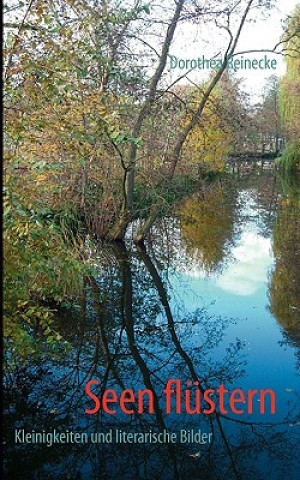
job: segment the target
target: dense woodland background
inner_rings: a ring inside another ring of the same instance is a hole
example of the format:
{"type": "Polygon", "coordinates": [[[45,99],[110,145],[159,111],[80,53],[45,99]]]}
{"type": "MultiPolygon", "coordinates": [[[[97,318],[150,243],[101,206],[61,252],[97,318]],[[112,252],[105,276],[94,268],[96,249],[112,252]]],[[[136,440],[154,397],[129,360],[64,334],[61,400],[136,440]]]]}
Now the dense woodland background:
{"type": "Polygon", "coordinates": [[[8,3],[5,7],[4,63],[5,159],[4,213],[5,269],[5,327],[6,347],[13,350],[15,361],[37,354],[44,341],[54,349],[65,347],[61,337],[52,326],[57,307],[70,308],[80,298],[84,283],[93,279],[93,268],[85,253],[99,241],[123,241],[132,221],[140,220],[135,242],[143,242],[158,215],[168,214],[173,204],[214,178],[225,174],[230,159],[243,157],[266,158],[273,153],[278,166],[296,176],[300,168],[300,79],[300,6],[286,22],[285,31],[277,48],[285,58],[287,70],[283,78],[271,77],[265,88],[262,102],[255,105],[240,87],[240,81],[226,69],[226,62],[203,83],[167,83],[166,70],[170,48],[179,26],[212,22],[228,33],[228,42],[220,46],[224,57],[234,54],[244,25],[259,14],[267,14],[272,5],[270,1],[164,1],[160,2],[88,0],[37,1],[8,3]]]}

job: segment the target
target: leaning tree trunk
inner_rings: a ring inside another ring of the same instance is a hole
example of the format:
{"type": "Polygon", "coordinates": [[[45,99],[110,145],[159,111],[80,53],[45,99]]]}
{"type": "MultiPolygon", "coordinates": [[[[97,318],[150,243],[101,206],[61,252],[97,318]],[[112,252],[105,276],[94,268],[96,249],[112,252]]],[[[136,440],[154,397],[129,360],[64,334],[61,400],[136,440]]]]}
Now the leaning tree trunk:
{"type": "MultiPolygon", "coordinates": [[[[181,153],[183,146],[187,138],[199,121],[200,118],[213,90],[221,78],[227,66],[228,58],[233,56],[244,25],[252,4],[254,0],[249,0],[242,17],[235,37],[233,37],[230,31],[230,39],[224,58],[222,65],[213,78],[205,91],[197,109],[190,121],[179,136],[179,137],[170,156],[169,155],[171,166],[167,178],[168,183],[172,182],[181,153]]],[[[136,243],[142,243],[154,222],[159,212],[161,205],[156,204],[151,207],[148,217],[145,222],[140,228],[135,238],[136,243]]]]}

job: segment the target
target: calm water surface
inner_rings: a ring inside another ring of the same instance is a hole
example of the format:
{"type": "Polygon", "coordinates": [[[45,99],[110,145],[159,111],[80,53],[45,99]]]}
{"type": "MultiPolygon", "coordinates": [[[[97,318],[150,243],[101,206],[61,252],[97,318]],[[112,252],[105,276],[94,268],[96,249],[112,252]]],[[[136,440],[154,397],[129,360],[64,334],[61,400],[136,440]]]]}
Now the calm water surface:
{"type": "Polygon", "coordinates": [[[300,333],[299,191],[294,183],[268,172],[219,181],[183,201],[171,216],[157,221],[145,248],[133,246],[130,233],[125,245],[111,245],[89,253],[100,274],[95,281],[86,284],[85,298],[79,300],[84,313],[62,314],[55,328],[72,346],[71,350],[52,359],[48,354],[5,378],[6,395],[5,402],[6,470],[8,479],[35,479],[158,479],[162,480],[185,479],[295,480],[299,478],[299,416],[299,353],[300,333]],[[265,416],[259,413],[259,397],[253,399],[253,414],[233,415],[172,413],[166,416],[163,395],[164,386],[170,378],[181,379],[184,389],[188,381],[199,381],[204,388],[216,388],[223,383],[227,389],[274,389],[277,400],[276,414],[271,414],[267,400],[265,416]],[[122,444],[14,445],[13,434],[15,428],[24,428],[28,431],[50,431],[107,432],[118,429],[128,432],[157,432],[165,429],[179,434],[181,429],[213,433],[213,441],[205,446],[196,443],[156,444],[122,444]],[[84,410],[95,406],[84,393],[85,383],[94,377],[102,383],[94,393],[113,387],[118,394],[126,388],[137,389],[148,388],[155,392],[155,413],[125,415],[118,409],[116,414],[86,415],[84,410]]]}

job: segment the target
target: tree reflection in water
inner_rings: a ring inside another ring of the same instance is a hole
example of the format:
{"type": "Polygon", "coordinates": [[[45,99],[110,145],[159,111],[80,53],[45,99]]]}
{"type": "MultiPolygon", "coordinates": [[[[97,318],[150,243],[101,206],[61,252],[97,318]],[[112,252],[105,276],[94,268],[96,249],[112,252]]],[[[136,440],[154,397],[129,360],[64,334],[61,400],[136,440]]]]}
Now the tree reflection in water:
{"type": "Polygon", "coordinates": [[[135,256],[128,252],[124,244],[117,244],[112,248],[117,262],[109,265],[101,281],[90,281],[86,286],[86,317],[80,320],[67,318],[60,322],[60,332],[75,346],[71,353],[59,361],[44,360],[24,369],[20,368],[6,378],[6,465],[7,479],[19,478],[19,469],[22,464],[22,478],[49,479],[171,479],[237,479],[290,478],[294,439],[282,425],[278,426],[223,416],[219,413],[195,418],[191,415],[165,415],[162,410],[161,391],[169,378],[199,381],[201,389],[216,386],[223,382],[227,387],[234,382],[236,387],[245,366],[242,344],[239,340],[231,345],[223,358],[213,362],[210,353],[221,341],[229,320],[208,318],[204,310],[198,310],[185,318],[174,318],[166,286],[154,262],[143,247],[138,247],[135,256]],[[159,431],[165,429],[176,431],[201,427],[202,431],[214,432],[213,442],[208,445],[185,444],[153,445],[56,445],[50,448],[43,445],[12,446],[12,427],[38,431],[53,429],[87,431],[107,431],[111,428],[121,428],[128,431],[159,431]],[[146,387],[154,392],[155,414],[109,415],[86,415],[87,399],[84,393],[84,385],[91,378],[101,378],[103,390],[110,387],[120,391],[126,388],[138,389],[146,387]],[[201,336],[192,339],[194,324],[201,325],[201,336]]]}
{"type": "MultiPolygon", "coordinates": [[[[270,283],[270,309],[273,314],[285,331],[285,338],[282,344],[291,343],[295,345],[299,348],[300,344],[300,265],[300,183],[299,176],[282,176],[281,181],[283,185],[283,196],[280,203],[274,230],[274,244],[275,266],[270,283]]],[[[297,365],[300,366],[300,357],[297,365]]]]}

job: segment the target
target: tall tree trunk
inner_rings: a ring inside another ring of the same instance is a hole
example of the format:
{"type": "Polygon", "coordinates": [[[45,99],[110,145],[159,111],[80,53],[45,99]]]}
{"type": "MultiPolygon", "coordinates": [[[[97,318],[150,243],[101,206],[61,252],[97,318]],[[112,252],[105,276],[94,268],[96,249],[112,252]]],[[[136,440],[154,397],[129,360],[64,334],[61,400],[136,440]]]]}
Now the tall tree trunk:
{"type": "MultiPolygon", "coordinates": [[[[142,106],[134,126],[132,133],[132,138],[137,138],[139,137],[145,120],[149,114],[152,105],[156,99],[157,86],[160,80],[166,64],[169,51],[180,16],[185,0],[178,0],[173,17],[167,31],[158,65],[152,78],[149,87],[149,92],[142,106]]],[[[129,162],[127,167],[124,172],[124,197],[120,217],[112,228],[109,234],[109,238],[115,240],[124,238],[127,226],[132,219],[133,207],[133,197],[135,173],[138,147],[136,143],[132,143],[129,156],[129,162]]]]}

